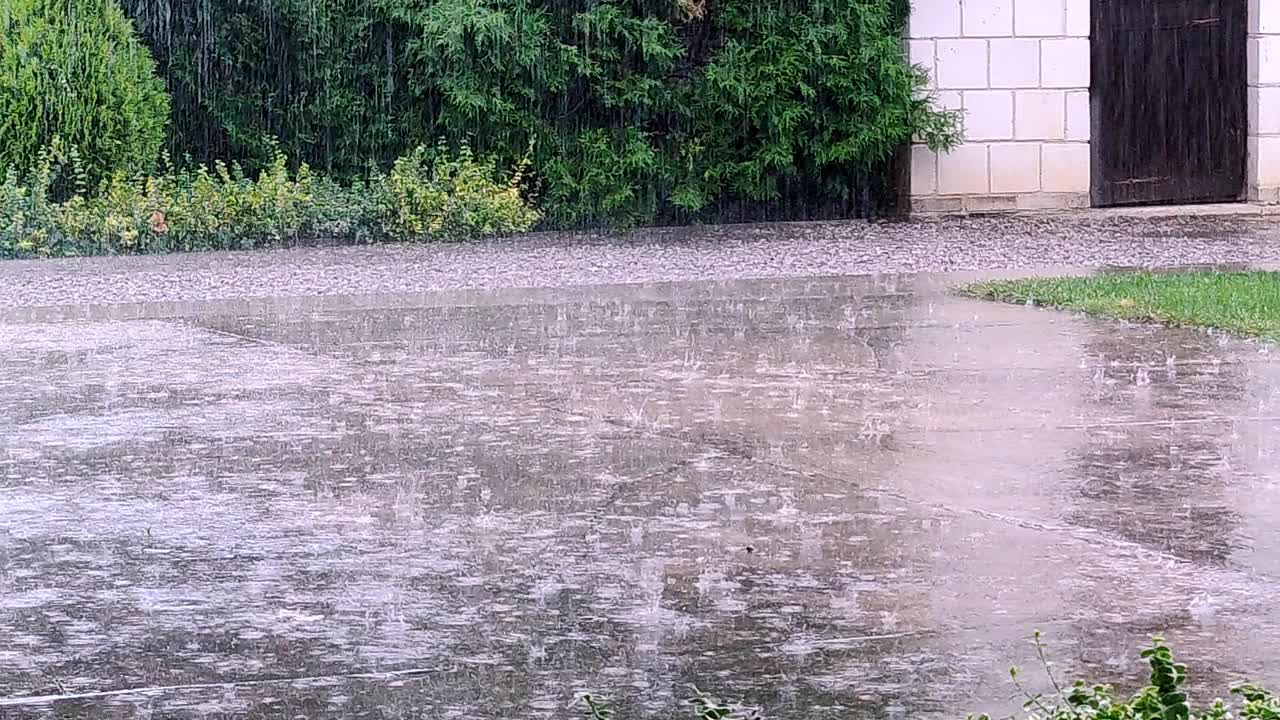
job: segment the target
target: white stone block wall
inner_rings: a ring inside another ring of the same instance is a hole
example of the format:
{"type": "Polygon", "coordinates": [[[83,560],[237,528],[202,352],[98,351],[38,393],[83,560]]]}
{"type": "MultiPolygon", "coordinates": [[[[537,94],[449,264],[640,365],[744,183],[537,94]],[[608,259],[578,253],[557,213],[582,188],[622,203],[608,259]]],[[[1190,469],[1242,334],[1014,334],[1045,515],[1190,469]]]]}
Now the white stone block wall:
{"type": "Polygon", "coordinates": [[[1251,201],[1280,204],[1280,0],[1250,0],[1249,35],[1248,45],[1249,83],[1248,99],[1250,135],[1248,145],[1248,197],[1251,201]]]}
{"type": "MultiPolygon", "coordinates": [[[[925,213],[970,212],[1088,206],[1090,185],[1090,17],[1090,0],[915,0],[909,31],[908,51],[911,62],[924,66],[931,76],[930,90],[941,105],[964,112],[964,144],[941,156],[918,144],[910,150],[911,211],[925,213]]],[[[1280,5],[1280,0],[1251,0],[1259,3],[1280,5]]],[[[1280,49],[1276,69],[1280,73],[1280,49]]]]}

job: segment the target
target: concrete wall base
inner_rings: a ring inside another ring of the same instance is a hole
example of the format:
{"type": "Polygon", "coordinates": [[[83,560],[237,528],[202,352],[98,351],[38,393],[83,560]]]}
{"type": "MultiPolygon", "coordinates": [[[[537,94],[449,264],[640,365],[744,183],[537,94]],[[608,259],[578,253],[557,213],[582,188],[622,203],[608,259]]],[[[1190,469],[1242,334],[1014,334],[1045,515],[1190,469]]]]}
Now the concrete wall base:
{"type": "Polygon", "coordinates": [[[1250,187],[1248,200],[1252,203],[1271,205],[1280,205],[1280,186],[1275,187],[1250,187]]]}
{"type": "Polygon", "coordinates": [[[972,215],[1027,211],[1034,211],[1089,208],[1091,199],[1087,192],[1069,192],[1059,193],[1037,192],[1016,194],[983,194],[948,196],[940,195],[910,197],[909,213],[914,216],[972,215]]]}

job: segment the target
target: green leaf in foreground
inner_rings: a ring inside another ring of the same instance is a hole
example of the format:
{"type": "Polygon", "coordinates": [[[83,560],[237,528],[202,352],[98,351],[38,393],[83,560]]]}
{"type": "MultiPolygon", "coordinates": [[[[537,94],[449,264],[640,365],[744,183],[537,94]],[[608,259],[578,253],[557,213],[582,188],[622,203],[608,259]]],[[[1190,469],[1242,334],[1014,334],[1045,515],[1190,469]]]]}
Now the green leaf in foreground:
{"type": "MultiPolygon", "coordinates": [[[[1280,720],[1280,700],[1264,689],[1252,684],[1241,684],[1231,688],[1231,700],[1215,699],[1200,708],[1194,708],[1184,688],[1188,667],[1176,661],[1173,652],[1162,637],[1156,636],[1140,654],[1150,668],[1150,684],[1127,696],[1116,691],[1112,685],[1079,680],[1068,686],[1059,681],[1042,635],[1037,632],[1032,641],[1036,656],[1045,674],[1046,692],[1032,692],[1024,683],[1021,672],[1015,668],[1009,671],[1014,685],[1025,700],[1023,714],[1004,720],[1280,720]]],[[[760,720],[761,716],[755,709],[723,704],[695,688],[688,701],[692,708],[692,720],[760,720]]],[[[613,720],[617,716],[606,698],[584,693],[576,696],[575,703],[585,720],[613,720]]],[[[991,716],[984,714],[969,714],[966,720],[992,720],[991,716]]]]}

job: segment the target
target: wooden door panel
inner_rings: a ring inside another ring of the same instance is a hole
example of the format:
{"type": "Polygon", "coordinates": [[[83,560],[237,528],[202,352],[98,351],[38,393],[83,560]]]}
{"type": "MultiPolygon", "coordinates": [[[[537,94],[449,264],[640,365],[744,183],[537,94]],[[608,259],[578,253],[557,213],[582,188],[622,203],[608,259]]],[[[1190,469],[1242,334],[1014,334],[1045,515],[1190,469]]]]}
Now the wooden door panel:
{"type": "Polygon", "coordinates": [[[1239,200],[1244,189],[1247,130],[1247,0],[1094,0],[1092,49],[1093,161],[1093,197],[1096,205],[1239,200]]]}

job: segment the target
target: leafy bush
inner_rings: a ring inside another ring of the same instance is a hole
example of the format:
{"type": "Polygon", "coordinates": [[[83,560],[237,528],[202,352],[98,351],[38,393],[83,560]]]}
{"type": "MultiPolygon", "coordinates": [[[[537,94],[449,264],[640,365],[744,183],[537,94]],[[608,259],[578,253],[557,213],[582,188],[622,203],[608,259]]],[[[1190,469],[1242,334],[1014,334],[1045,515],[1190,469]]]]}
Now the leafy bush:
{"type": "Polygon", "coordinates": [[[529,157],[528,176],[552,225],[618,224],[774,214],[772,208],[800,207],[800,214],[849,203],[855,192],[885,178],[892,154],[915,134],[940,147],[956,140],[956,116],[935,110],[920,92],[924,79],[904,58],[901,39],[908,9],[905,0],[719,0],[277,0],[268,4],[238,0],[123,0],[160,59],[175,100],[175,151],[203,158],[229,156],[258,166],[271,160],[270,138],[277,137],[288,154],[345,176],[359,176],[368,161],[386,164],[426,139],[445,138],[455,151],[465,144],[507,167],[529,157]]]}
{"type": "MultiPolygon", "coordinates": [[[[1035,646],[1054,690],[1052,697],[1029,693],[1021,684],[1019,670],[1015,667],[1010,670],[1011,677],[1026,699],[1024,706],[1027,720],[1189,720],[1194,717],[1198,720],[1277,720],[1280,716],[1280,700],[1264,689],[1250,684],[1237,685],[1231,689],[1231,694],[1240,700],[1235,708],[1220,698],[1202,709],[1192,709],[1184,687],[1187,676],[1187,667],[1175,661],[1172,651],[1160,637],[1154,637],[1151,646],[1140,653],[1151,668],[1149,684],[1127,699],[1117,695],[1111,686],[1102,684],[1090,685],[1081,680],[1068,688],[1062,688],[1051,671],[1041,637],[1038,632],[1035,637],[1035,646]]],[[[970,715],[968,720],[991,720],[988,715],[970,715]]]]}
{"type": "Polygon", "coordinates": [[[284,154],[277,152],[269,165],[251,178],[237,166],[220,163],[179,171],[169,167],[159,174],[135,179],[117,172],[90,194],[79,155],[58,140],[40,152],[27,184],[11,168],[0,185],[0,257],[34,257],[248,248],[285,242],[303,235],[339,236],[364,241],[382,238],[452,240],[529,230],[539,219],[517,190],[519,172],[507,184],[495,181],[493,163],[478,162],[468,151],[457,157],[443,155],[429,159],[423,148],[398,161],[391,173],[345,185],[314,175],[305,164],[291,174],[284,154]],[[57,202],[52,193],[57,178],[70,178],[71,197],[57,202]]]}
{"type": "Polygon", "coordinates": [[[4,0],[0,27],[0,167],[14,167],[20,176],[27,174],[41,149],[59,137],[78,148],[86,175],[96,180],[118,172],[134,173],[151,170],[164,140],[169,110],[168,98],[148,51],[134,35],[132,25],[113,0],[4,0]]]}
{"type": "MultiPolygon", "coordinates": [[[[1034,642],[1037,653],[1054,691],[1051,696],[1031,693],[1022,685],[1020,671],[1015,667],[1010,670],[1011,677],[1024,698],[1025,720],[1193,720],[1280,720],[1280,699],[1256,685],[1241,684],[1231,688],[1231,694],[1239,700],[1233,705],[1220,699],[1201,709],[1192,709],[1183,686],[1187,677],[1187,667],[1175,661],[1172,651],[1160,637],[1153,638],[1151,646],[1140,653],[1151,667],[1149,684],[1128,698],[1119,697],[1110,685],[1090,685],[1081,680],[1064,689],[1053,675],[1040,634],[1036,633],[1034,642]]],[[[755,709],[721,703],[695,688],[689,700],[694,720],[758,720],[760,716],[755,709]]],[[[590,694],[581,694],[576,698],[587,720],[614,720],[616,713],[606,699],[590,694]]],[[[971,715],[966,720],[991,720],[990,715],[971,715]]]]}
{"type": "Polygon", "coordinates": [[[448,239],[477,235],[509,234],[529,229],[539,220],[537,213],[525,203],[519,192],[521,169],[505,184],[496,182],[494,164],[477,162],[465,145],[458,158],[451,157],[440,147],[431,158],[424,146],[419,146],[411,153],[398,159],[387,177],[378,177],[375,182],[383,232],[391,238],[406,239],[425,236],[448,239]]]}
{"type": "Polygon", "coordinates": [[[940,147],[954,141],[952,117],[935,113],[918,91],[926,79],[902,57],[903,3],[892,0],[821,0],[689,2],[510,0],[432,0],[428,2],[382,1],[415,36],[405,46],[416,73],[408,89],[434,133],[513,160],[533,142],[533,172],[541,183],[545,209],[558,225],[644,222],[659,217],[701,217],[742,202],[763,205],[797,195],[841,200],[868,174],[879,173],[889,158],[916,133],[940,147]]]}
{"type": "Polygon", "coordinates": [[[728,194],[764,201],[778,196],[786,179],[807,179],[811,192],[838,195],[857,175],[870,172],[918,133],[937,146],[950,142],[945,117],[936,115],[918,89],[926,79],[902,59],[900,8],[890,1],[852,2],[845,0],[763,3],[754,0],[724,0],[716,5],[717,22],[724,42],[688,88],[690,119],[685,132],[686,163],[677,179],[676,201],[692,211],[728,194]]]}

